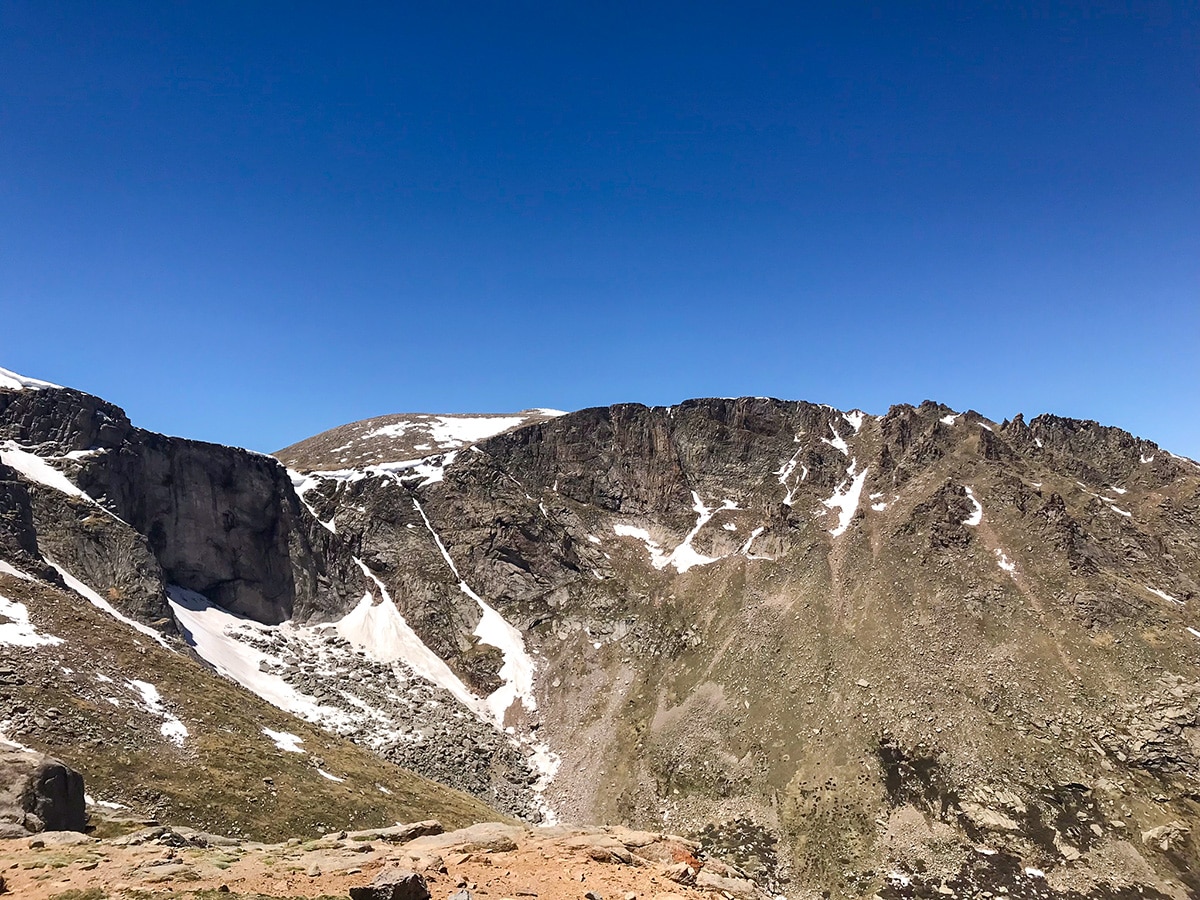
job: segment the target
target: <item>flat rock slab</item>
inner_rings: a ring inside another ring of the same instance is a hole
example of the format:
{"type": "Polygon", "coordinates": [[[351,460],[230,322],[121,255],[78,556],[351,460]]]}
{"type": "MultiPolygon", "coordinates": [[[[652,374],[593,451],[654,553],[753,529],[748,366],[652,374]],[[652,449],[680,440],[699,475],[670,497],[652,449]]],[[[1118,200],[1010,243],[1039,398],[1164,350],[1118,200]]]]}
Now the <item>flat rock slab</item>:
{"type": "Polygon", "coordinates": [[[351,840],[358,841],[377,841],[393,843],[406,843],[417,838],[442,834],[444,829],[440,822],[433,820],[405,824],[399,824],[383,828],[363,830],[348,833],[346,837],[351,840]]]}
{"type": "Polygon", "coordinates": [[[30,848],[37,849],[95,843],[96,839],[78,831],[45,831],[29,839],[30,848]]]}
{"type": "Polygon", "coordinates": [[[182,864],[168,864],[149,868],[140,880],[148,884],[152,884],[178,880],[183,881],[192,881],[200,879],[198,872],[190,866],[182,864]]]}
{"type": "Polygon", "coordinates": [[[419,855],[458,851],[465,853],[510,852],[517,849],[520,841],[528,839],[530,833],[527,828],[496,823],[482,823],[459,830],[415,839],[405,844],[408,851],[419,855]]]}

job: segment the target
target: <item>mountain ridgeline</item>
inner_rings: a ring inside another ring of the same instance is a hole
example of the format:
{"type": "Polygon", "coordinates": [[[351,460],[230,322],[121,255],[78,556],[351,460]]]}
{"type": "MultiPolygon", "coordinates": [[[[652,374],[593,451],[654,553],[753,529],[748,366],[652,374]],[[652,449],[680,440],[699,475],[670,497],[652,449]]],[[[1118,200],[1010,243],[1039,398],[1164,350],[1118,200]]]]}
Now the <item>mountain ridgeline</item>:
{"type": "MultiPolygon", "coordinates": [[[[758,398],[692,400],[669,408],[626,404],[567,413],[535,409],[507,416],[393,416],[346,425],[270,456],[145,432],[105,400],[12,376],[0,398],[0,591],[48,636],[70,602],[107,617],[110,639],[160,640],[159,666],[205,664],[283,718],[379,767],[453,796],[460,821],[480,817],[475,804],[531,820],[606,823],[691,835],[769,890],[793,896],[971,897],[984,890],[1020,897],[1177,897],[1200,895],[1200,613],[1200,466],[1116,428],[1049,415],[996,422],[929,402],[874,416],[810,403],[758,398]]],[[[0,731],[58,754],[88,776],[90,749],[33,725],[39,692],[14,694],[30,713],[0,719],[0,731]]],[[[214,720],[186,717],[187,739],[118,735],[141,749],[201,766],[214,720]]],[[[0,629],[0,658],[16,676],[69,660],[73,642],[6,644],[0,629]]],[[[215,829],[226,822],[169,788],[155,802],[215,829]]],[[[99,766],[101,781],[121,803],[140,803],[136,777],[99,766]]]]}

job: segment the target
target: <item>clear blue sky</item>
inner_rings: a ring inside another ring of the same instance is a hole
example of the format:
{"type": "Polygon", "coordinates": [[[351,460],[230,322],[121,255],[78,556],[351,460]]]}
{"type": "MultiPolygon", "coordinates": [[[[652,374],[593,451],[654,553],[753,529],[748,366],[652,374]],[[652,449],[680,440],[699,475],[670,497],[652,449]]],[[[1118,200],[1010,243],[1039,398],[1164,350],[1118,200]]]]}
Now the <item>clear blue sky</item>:
{"type": "Polygon", "coordinates": [[[1200,14],[1197,4],[1005,4],[967,13],[964,4],[882,4],[408,3],[61,3],[0,1],[0,365],[111,398],[148,428],[269,451],[341,422],[393,411],[489,411],[751,394],[806,399],[882,414],[890,404],[932,398],[996,418],[1049,411],[1117,424],[1187,456],[1200,457],[1200,14]]]}

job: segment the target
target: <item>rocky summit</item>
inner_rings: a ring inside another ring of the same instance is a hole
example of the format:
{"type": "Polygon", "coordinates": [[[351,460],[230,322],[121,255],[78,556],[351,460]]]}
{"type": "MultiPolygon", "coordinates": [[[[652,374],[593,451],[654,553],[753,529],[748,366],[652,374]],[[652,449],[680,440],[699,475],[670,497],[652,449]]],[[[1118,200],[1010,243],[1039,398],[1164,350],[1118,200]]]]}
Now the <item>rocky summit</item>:
{"type": "Polygon", "coordinates": [[[276,896],[413,891],[448,896],[642,896],[1191,898],[1200,887],[1200,465],[1114,427],[1047,414],[998,422],[931,402],[895,406],[882,416],[799,401],[746,398],[495,415],[395,415],[342,426],[270,455],[145,432],[109,401],[0,370],[0,711],[7,841],[0,850],[29,896],[55,896],[51,851],[63,860],[62,890],[143,891],[142,868],[175,892],[219,885],[276,896]],[[408,834],[405,853],[365,851],[338,833],[430,820],[458,833],[454,841],[408,834]],[[80,776],[90,822],[51,826],[20,792],[50,772],[61,781],[40,809],[65,809],[80,776]],[[68,853],[40,828],[92,828],[94,843],[68,853]],[[161,847],[166,831],[144,832],[147,820],[169,824],[196,853],[161,847]],[[254,853],[267,858],[241,886],[229,875],[254,853]]]}

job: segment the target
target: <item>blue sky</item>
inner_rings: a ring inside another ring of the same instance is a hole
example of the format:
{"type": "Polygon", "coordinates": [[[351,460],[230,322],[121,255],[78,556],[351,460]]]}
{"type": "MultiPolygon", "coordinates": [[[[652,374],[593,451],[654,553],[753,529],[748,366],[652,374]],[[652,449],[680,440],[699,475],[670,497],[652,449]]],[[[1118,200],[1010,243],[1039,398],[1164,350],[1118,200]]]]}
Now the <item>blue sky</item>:
{"type": "Polygon", "coordinates": [[[166,4],[0,3],[0,366],[104,395],[148,428],[268,451],[345,421],[396,411],[492,411],[752,394],[805,399],[882,414],[891,404],[932,398],[996,418],[1049,411],[1116,424],[1192,457],[1200,457],[1200,18],[1196,4],[1004,4],[967,12],[962,4],[654,4],[166,4]]]}

